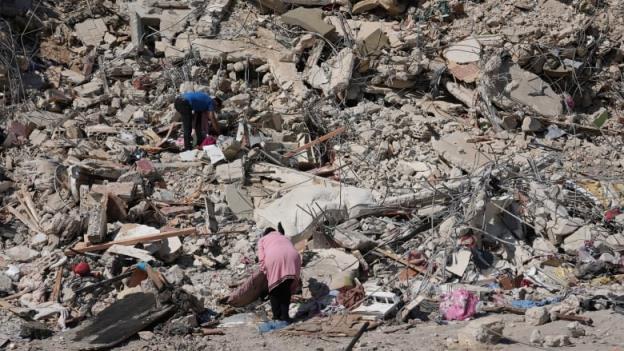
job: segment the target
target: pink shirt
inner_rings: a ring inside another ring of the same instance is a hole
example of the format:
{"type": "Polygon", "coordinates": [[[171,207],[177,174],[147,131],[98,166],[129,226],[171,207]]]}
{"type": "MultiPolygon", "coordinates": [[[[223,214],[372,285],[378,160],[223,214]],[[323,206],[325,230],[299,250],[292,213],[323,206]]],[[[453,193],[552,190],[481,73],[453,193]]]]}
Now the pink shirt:
{"type": "Polygon", "coordinates": [[[261,270],[266,274],[270,291],[286,279],[294,279],[290,289],[294,292],[297,288],[299,283],[301,267],[301,257],[293,245],[289,238],[276,231],[274,231],[262,237],[259,241],[257,247],[259,261],[261,270]]]}

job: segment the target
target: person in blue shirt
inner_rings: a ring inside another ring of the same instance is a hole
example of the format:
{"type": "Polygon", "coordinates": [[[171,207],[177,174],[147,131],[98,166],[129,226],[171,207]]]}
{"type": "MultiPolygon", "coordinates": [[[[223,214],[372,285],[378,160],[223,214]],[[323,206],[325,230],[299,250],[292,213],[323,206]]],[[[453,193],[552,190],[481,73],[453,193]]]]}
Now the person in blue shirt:
{"type": "Polygon", "coordinates": [[[185,92],[178,96],[174,103],[175,109],[181,114],[182,118],[185,151],[193,149],[191,133],[192,135],[193,124],[197,138],[197,145],[201,144],[207,134],[209,134],[209,129],[212,129],[212,135],[219,135],[220,131],[215,113],[219,111],[222,106],[222,102],[218,97],[212,98],[207,94],[203,92],[185,92]],[[209,126],[210,122],[211,128],[209,126]]]}

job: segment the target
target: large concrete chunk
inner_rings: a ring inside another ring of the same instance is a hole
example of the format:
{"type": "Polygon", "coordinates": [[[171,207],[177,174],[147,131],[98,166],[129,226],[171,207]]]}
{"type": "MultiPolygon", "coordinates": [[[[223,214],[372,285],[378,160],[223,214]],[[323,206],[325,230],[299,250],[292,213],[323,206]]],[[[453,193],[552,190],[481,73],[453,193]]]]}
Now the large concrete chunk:
{"type": "Polygon", "coordinates": [[[458,332],[458,341],[460,346],[469,347],[479,349],[485,348],[487,344],[497,344],[501,337],[504,327],[504,323],[500,317],[486,317],[477,319],[471,322],[465,327],[458,332]]]}
{"type": "Polygon", "coordinates": [[[309,250],[310,260],[302,270],[302,287],[304,299],[312,297],[318,298],[327,295],[330,290],[339,289],[346,286],[350,286],[355,275],[359,268],[359,262],[356,257],[343,251],[336,249],[309,250]]]}
{"type": "Polygon", "coordinates": [[[486,164],[492,161],[488,154],[482,152],[476,149],[473,144],[467,143],[469,136],[464,133],[457,132],[445,136],[437,140],[432,140],[432,144],[433,148],[438,154],[442,158],[453,165],[461,169],[470,173],[476,170],[486,164]]]}
{"type": "Polygon", "coordinates": [[[480,42],[473,38],[469,38],[452,45],[443,52],[444,57],[449,61],[455,63],[462,64],[474,62],[478,62],[480,60],[481,48],[480,42]]]}
{"type": "Polygon", "coordinates": [[[284,90],[289,90],[293,97],[300,100],[305,94],[306,89],[296,68],[295,64],[288,62],[283,62],[276,58],[271,58],[269,61],[269,65],[270,71],[280,87],[284,90]]]}
{"type": "Polygon", "coordinates": [[[557,116],[563,114],[563,107],[561,98],[558,94],[554,92],[550,85],[533,73],[524,70],[517,65],[510,66],[510,72],[512,80],[512,84],[510,96],[512,99],[532,108],[538,113],[544,116],[557,116]]]}
{"type": "Polygon", "coordinates": [[[251,219],[253,216],[253,203],[249,197],[246,191],[238,186],[231,184],[233,185],[227,185],[225,188],[226,201],[233,214],[238,218],[251,219]]]}
{"type": "Polygon", "coordinates": [[[554,91],[550,85],[535,74],[531,72],[523,70],[519,65],[504,63],[485,73],[487,75],[481,78],[490,85],[488,93],[493,103],[505,110],[509,110],[513,109],[515,105],[520,104],[529,107],[537,113],[543,116],[550,117],[561,115],[563,112],[563,107],[562,98],[554,91]]]}
{"type": "Polygon", "coordinates": [[[297,9],[289,11],[281,16],[282,21],[287,24],[300,26],[306,30],[317,33],[325,37],[326,37],[336,31],[334,26],[323,21],[321,9],[310,9],[302,7],[295,8],[297,9]]]}
{"type": "Polygon", "coordinates": [[[254,210],[254,216],[259,227],[270,226],[276,227],[281,221],[287,236],[292,237],[295,242],[310,236],[312,230],[320,219],[326,219],[332,216],[344,218],[357,216],[362,207],[376,205],[370,190],[346,186],[341,187],[329,187],[310,185],[300,185],[279,199],[275,200],[268,207],[254,210]]]}
{"type": "Polygon", "coordinates": [[[104,36],[107,31],[106,25],[102,19],[89,19],[75,25],[76,34],[83,44],[89,46],[98,46],[104,37],[104,36]]]}
{"type": "Polygon", "coordinates": [[[85,237],[85,241],[91,243],[98,243],[103,242],[107,233],[107,216],[108,194],[92,193],[88,196],[89,202],[89,215],[88,228],[85,237]]]}
{"type": "Polygon", "coordinates": [[[369,55],[377,53],[381,50],[390,46],[389,38],[386,34],[382,25],[374,22],[363,22],[361,25],[357,35],[357,39],[358,50],[361,55],[369,55]]]}

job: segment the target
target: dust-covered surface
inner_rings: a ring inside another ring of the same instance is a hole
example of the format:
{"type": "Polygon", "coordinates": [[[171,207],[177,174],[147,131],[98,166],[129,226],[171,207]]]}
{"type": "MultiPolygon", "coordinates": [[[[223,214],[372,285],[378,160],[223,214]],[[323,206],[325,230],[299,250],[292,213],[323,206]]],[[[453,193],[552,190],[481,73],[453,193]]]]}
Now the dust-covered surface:
{"type": "Polygon", "coordinates": [[[621,1],[556,1],[255,0],[139,1],[25,1],[0,3],[0,317],[0,347],[47,350],[97,347],[77,344],[76,334],[127,350],[309,350],[342,350],[367,320],[373,325],[354,346],[361,350],[574,348],[614,350],[624,343],[617,331],[624,309],[624,188],[622,67],[624,63],[624,6],[621,1]],[[302,289],[294,295],[290,312],[296,323],[264,335],[258,332],[272,316],[266,295],[243,307],[233,302],[234,293],[257,268],[256,244],[266,227],[282,227],[303,257],[302,289]],[[201,91],[224,102],[203,146],[184,151],[182,117],[173,104],[180,92],[201,91]],[[154,297],[154,302],[121,313],[113,309],[140,296],[154,297]]]}

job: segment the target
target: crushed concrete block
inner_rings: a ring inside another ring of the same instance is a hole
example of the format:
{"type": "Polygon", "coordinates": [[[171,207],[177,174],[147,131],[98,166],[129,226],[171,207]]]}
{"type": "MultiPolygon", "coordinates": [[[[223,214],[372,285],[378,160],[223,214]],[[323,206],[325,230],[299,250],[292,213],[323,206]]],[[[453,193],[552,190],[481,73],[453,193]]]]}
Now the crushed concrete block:
{"type": "Polygon", "coordinates": [[[39,146],[48,140],[48,134],[44,131],[38,130],[40,129],[36,129],[31,132],[29,139],[30,141],[33,146],[39,146]]]}
{"type": "Polygon", "coordinates": [[[0,295],[4,295],[3,296],[11,294],[13,291],[13,282],[10,276],[4,273],[0,273],[0,295]]]}
{"type": "Polygon", "coordinates": [[[161,260],[166,263],[170,263],[175,261],[183,252],[182,247],[182,243],[179,237],[171,237],[163,241],[160,245],[160,247],[156,253],[155,251],[155,256],[161,260]]]}
{"type": "Polygon", "coordinates": [[[390,44],[388,36],[385,33],[381,24],[374,22],[362,22],[356,38],[359,53],[364,56],[377,53],[381,50],[387,48],[390,44]]]}
{"type": "Polygon", "coordinates": [[[133,182],[112,182],[114,183],[100,184],[95,184],[91,187],[91,191],[95,193],[106,194],[113,194],[125,201],[131,201],[134,199],[136,192],[136,184],[133,182]]]}
{"type": "Polygon", "coordinates": [[[323,21],[322,14],[322,10],[317,8],[313,9],[301,7],[298,7],[285,13],[281,17],[282,21],[287,24],[300,26],[306,30],[317,33],[325,37],[329,36],[335,32],[335,28],[334,26],[323,21]]]}
{"type": "Polygon", "coordinates": [[[537,326],[542,325],[548,322],[550,318],[548,311],[545,307],[535,307],[525,310],[525,322],[530,325],[537,326]]]}
{"type": "Polygon", "coordinates": [[[577,322],[571,322],[566,326],[568,330],[570,336],[574,338],[578,338],[586,335],[586,331],[583,327],[581,323],[577,322]]]}
{"type": "Polygon", "coordinates": [[[171,320],[168,325],[169,331],[172,335],[185,335],[191,333],[193,329],[197,327],[198,323],[195,314],[191,314],[186,316],[171,320]]]}
{"type": "Polygon", "coordinates": [[[221,183],[232,183],[244,180],[244,171],[242,162],[241,158],[229,163],[217,165],[215,170],[217,181],[221,183]]]}
{"type": "Polygon", "coordinates": [[[21,262],[27,262],[39,256],[39,251],[32,250],[26,246],[20,245],[21,246],[16,246],[9,249],[5,250],[5,254],[14,261],[21,262]]]}
{"type": "Polygon", "coordinates": [[[107,194],[95,193],[89,193],[89,216],[87,232],[85,235],[85,241],[91,243],[100,243],[104,241],[107,233],[107,218],[108,198],[107,194]]]}
{"type": "Polygon", "coordinates": [[[489,317],[479,318],[471,322],[466,326],[458,331],[458,342],[460,346],[481,348],[486,344],[495,344],[499,342],[505,325],[500,317],[493,316],[489,317]]]}
{"type": "Polygon", "coordinates": [[[129,123],[132,119],[135,112],[139,109],[137,106],[133,105],[126,105],[122,110],[117,113],[116,118],[123,122],[124,123],[129,123]]]}
{"type": "Polygon", "coordinates": [[[531,334],[529,339],[530,343],[540,345],[544,343],[544,338],[542,334],[539,329],[534,329],[531,334]]]}
{"type": "Polygon", "coordinates": [[[411,161],[399,160],[397,166],[397,170],[401,173],[409,176],[413,175],[418,172],[427,172],[431,170],[427,163],[418,161],[411,161]]]}
{"type": "Polygon", "coordinates": [[[82,41],[84,45],[89,46],[98,46],[101,42],[107,30],[105,22],[100,18],[96,19],[89,19],[75,25],[75,29],[77,37],[82,41]]]}
{"type": "Polygon", "coordinates": [[[538,119],[530,117],[525,117],[523,120],[522,124],[521,129],[523,132],[538,132],[542,130],[543,130],[543,126],[541,122],[538,119]]]}
{"type": "Polygon", "coordinates": [[[74,88],[74,92],[81,97],[89,98],[90,97],[95,97],[103,92],[103,83],[99,80],[92,80],[91,82],[78,86],[74,88]]]}
{"type": "Polygon", "coordinates": [[[569,336],[565,335],[556,335],[558,336],[546,335],[544,339],[544,344],[542,345],[549,347],[556,347],[567,346],[572,345],[571,340],[570,342],[569,336]]]}

